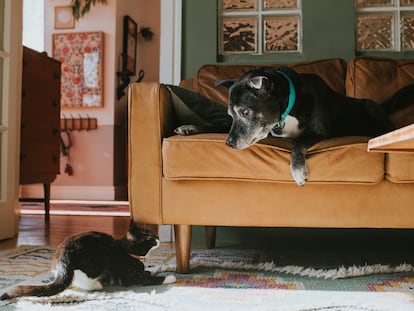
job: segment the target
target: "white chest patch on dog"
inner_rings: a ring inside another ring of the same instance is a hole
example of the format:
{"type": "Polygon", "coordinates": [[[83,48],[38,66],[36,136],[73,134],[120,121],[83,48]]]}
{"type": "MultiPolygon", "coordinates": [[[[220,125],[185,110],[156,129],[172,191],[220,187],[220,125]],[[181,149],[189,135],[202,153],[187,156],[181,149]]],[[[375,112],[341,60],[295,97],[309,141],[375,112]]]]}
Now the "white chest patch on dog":
{"type": "Polygon", "coordinates": [[[301,133],[301,131],[298,126],[299,122],[296,118],[289,115],[285,118],[285,123],[283,128],[276,129],[272,129],[271,134],[274,137],[295,138],[297,138],[301,133]]]}

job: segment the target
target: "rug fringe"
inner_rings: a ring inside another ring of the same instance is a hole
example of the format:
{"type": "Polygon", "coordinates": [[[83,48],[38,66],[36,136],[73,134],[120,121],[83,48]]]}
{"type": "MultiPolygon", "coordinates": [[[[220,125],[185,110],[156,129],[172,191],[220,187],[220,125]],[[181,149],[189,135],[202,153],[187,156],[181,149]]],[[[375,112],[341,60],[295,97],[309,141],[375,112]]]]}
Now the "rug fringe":
{"type": "MultiPolygon", "coordinates": [[[[355,265],[347,267],[343,266],[337,268],[327,269],[318,269],[310,267],[305,267],[293,265],[280,267],[272,262],[268,262],[253,264],[248,264],[240,262],[214,263],[198,262],[190,262],[190,268],[195,269],[201,267],[228,269],[247,270],[270,272],[274,272],[318,278],[329,279],[341,279],[365,276],[376,274],[384,274],[408,272],[414,272],[414,265],[404,263],[396,266],[384,265],[380,264],[357,266],[355,265]]],[[[175,264],[170,264],[166,265],[156,266],[149,268],[153,273],[168,272],[173,272],[177,269],[175,264]]]]}

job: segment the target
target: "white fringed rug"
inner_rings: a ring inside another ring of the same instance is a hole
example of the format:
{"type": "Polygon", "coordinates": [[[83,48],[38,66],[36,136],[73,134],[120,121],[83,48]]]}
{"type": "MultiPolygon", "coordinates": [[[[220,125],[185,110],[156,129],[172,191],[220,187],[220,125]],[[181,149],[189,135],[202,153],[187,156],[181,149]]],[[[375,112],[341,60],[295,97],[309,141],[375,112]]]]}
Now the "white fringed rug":
{"type": "MultiPolygon", "coordinates": [[[[261,261],[263,257],[260,251],[248,250],[215,249],[192,251],[191,260],[192,273],[187,275],[177,275],[177,283],[169,286],[145,287],[136,286],[127,288],[115,287],[107,287],[104,291],[91,293],[72,290],[67,290],[56,296],[40,298],[29,297],[0,302],[0,310],[65,310],[72,308],[76,310],[90,310],[94,308],[98,310],[212,310],[216,311],[227,310],[318,310],[341,311],[414,310],[414,266],[404,264],[394,267],[385,265],[345,267],[325,270],[294,266],[280,267],[275,263],[261,261]]],[[[52,277],[48,270],[54,249],[50,247],[33,247],[29,246],[0,252],[0,296],[8,287],[20,284],[40,284],[50,282],[52,277]]],[[[155,273],[171,273],[175,268],[175,254],[173,249],[162,247],[153,252],[145,261],[147,268],[155,273]]]]}
{"type": "Polygon", "coordinates": [[[32,311],[65,310],[71,309],[76,310],[116,310],[163,311],[167,310],[192,311],[225,311],[234,310],[241,311],[245,310],[276,311],[308,311],[312,310],[325,311],[382,311],[393,310],[410,311],[414,310],[414,304],[411,297],[407,294],[393,293],[345,292],[323,291],[256,289],[234,289],[160,286],[156,288],[137,288],[125,290],[98,292],[86,294],[67,290],[62,294],[47,298],[20,298],[17,302],[0,306],[1,310],[28,310],[32,311]]]}

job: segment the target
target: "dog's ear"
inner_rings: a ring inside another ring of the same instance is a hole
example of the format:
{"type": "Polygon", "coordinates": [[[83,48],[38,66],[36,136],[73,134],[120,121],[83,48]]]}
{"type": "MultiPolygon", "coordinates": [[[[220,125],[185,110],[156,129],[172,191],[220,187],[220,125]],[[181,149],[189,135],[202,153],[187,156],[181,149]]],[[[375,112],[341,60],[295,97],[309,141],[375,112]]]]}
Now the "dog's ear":
{"type": "Polygon", "coordinates": [[[233,80],[219,80],[215,82],[215,87],[223,86],[229,88],[238,80],[235,79],[231,79],[233,80]]]}
{"type": "Polygon", "coordinates": [[[266,89],[267,87],[268,82],[269,82],[267,77],[265,76],[254,76],[256,77],[252,77],[247,83],[247,84],[249,87],[257,90],[266,89]]]}

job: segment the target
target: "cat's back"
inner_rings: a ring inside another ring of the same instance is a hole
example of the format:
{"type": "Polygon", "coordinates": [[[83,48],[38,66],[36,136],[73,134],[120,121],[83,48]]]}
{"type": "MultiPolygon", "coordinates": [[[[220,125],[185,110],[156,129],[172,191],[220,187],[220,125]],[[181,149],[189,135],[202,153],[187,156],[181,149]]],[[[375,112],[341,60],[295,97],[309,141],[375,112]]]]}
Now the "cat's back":
{"type": "Polygon", "coordinates": [[[63,241],[62,246],[68,249],[72,249],[72,248],[77,250],[85,248],[87,249],[96,248],[102,248],[111,247],[115,245],[117,241],[110,235],[102,232],[91,231],[82,233],[68,237],[63,241]]]}
{"type": "Polygon", "coordinates": [[[100,232],[91,231],[71,236],[65,239],[59,246],[56,253],[57,257],[63,260],[68,260],[72,265],[77,266],[89,263],[92,265],[96,258],[100,259],[102,261],[112,253],[119,247],[117,240],[110,235],[100,232]]]}

